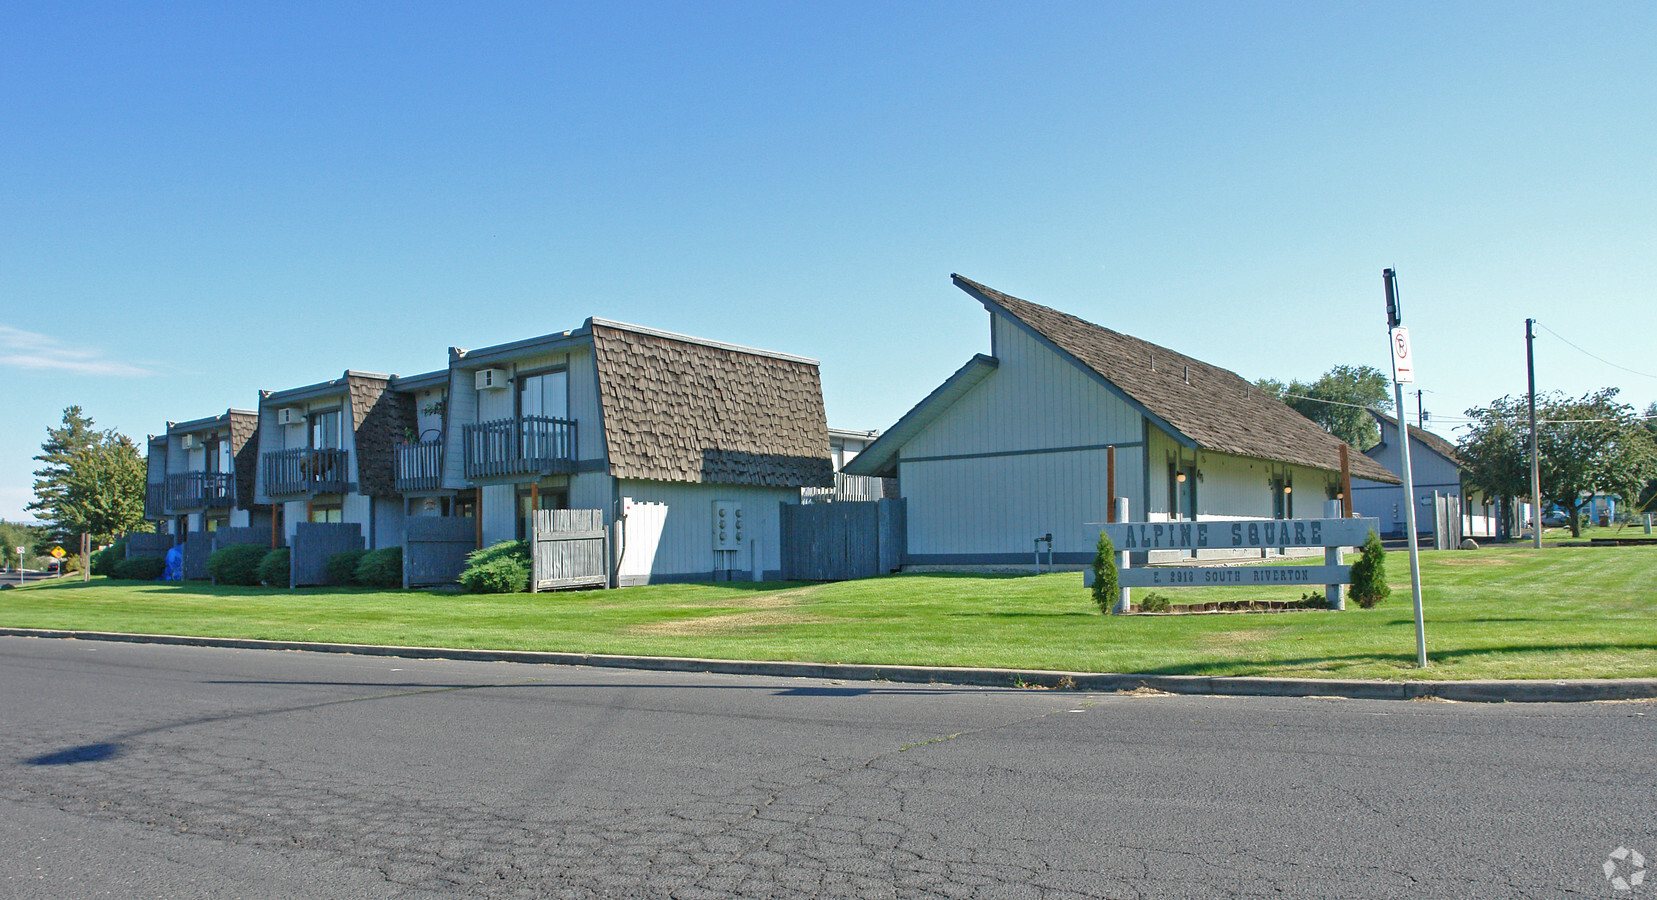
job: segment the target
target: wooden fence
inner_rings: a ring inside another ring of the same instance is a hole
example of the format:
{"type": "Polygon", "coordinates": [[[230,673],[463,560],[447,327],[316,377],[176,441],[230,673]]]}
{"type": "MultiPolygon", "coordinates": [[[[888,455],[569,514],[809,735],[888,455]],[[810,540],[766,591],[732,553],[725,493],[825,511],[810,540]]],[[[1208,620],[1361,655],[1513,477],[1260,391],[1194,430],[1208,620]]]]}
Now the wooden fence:
{"type": "Polygon", "coordinates": [[[186,580],[202,580],[208,578],[207,561],[213,549],[214,533],[194,531],[188,533],[185,540],[181,543],[182,553],[182,562],[181,579],[186,580]]]}
{"type": "Polygon", "coordinates": [[[296,527],[291,546],[290,565],[290,587],[321,585],[328,583],[325,567],[328,557],[340,552],[365,549],[365,542],[360,523],[323,523],[299,522],[296,527]]]}
{"type": "Polygon", "coordinates": [[[212,533],[213,538],[212,547],[214,551],[236,545],[251,544],[269,547],[271,540],[271,529],[267,526],[254,526],[250,527],[221,528],[212,533]]]}
{"type": "Polygon", "coordinates": [[[780,503],[781,558],[782,578],[790,580],[831,581],[871,577],[898,570],[902,565],[906,541],[906,502],[902,499],[883,499],[878,501],[799,504],[780,503]]]}
{"type": "Polygon", "coordinates": [[[608,535],[604,526],[602,509],[578,510],[537,510],[533,512],[531,550],[532,564],[531,591],[590,586],[608,587],[610,583],[610,556],[608,535]]]}
{"type": "Polygon", "coordinates": [[[1433,550],[1459,549],[1463,536],[1463,522],[1461,498],[1457,495],[1434,492],[1433,550]]]}
{"type": "Polygon", "coordinates": [[[143,556],[163,557],[175,544],[175,537],[169,534],[139,533],[127,535],[126,554],[127,558],[135,558],[143,556]]]}
{"type": "Polygon", "coordinates": [[[405,520],[405,536],[403,552],[403,588],[424,587],[453,584],[464,567],[467,555],[476,549],[475,521],[469,517],[411,516],[405,520]]]}

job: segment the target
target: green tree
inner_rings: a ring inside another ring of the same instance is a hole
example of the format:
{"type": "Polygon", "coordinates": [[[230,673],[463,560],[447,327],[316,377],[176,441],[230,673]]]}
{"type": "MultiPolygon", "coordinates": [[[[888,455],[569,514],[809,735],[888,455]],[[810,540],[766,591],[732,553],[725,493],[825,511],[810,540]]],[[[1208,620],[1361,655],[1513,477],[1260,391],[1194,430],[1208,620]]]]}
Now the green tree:
{"type": "Polygon", "coordinates": [[[1392,405],[1388,392],[1390,383],[1386,374],[1375,367],[1336,365],[1310,384],[1293,379],[1287,384],[1271,379],[1262,379],[1255,384],[1277,397],[1287,405],[1359,450],[1366,449],[1379,441],[1379,429],[1367,409],[1389,410],[1392,405]]]}
{"type": "Polygon", "coordinates": [[[59,510],[64,505],[71,462],[75,454],[93,445],[99,438],[92,421],[77,404],[64,409],[61,427],[47,429],[47,438],[41,445],[42,452],[32,458],[44,464],[34,474],[34,500],[25,508],[48,526],[39,537],[36,553],[42,553],[53,544],[67,544],[72,536],[78,537],[79,532],[73,532],[64,525],[59,510]]]}
{"type": "Polygon", "coordinates": [[[33,554],[33,549],[40,540],[41,529],[37,526],[0,520],[0,564],[9,567],[22,565],[26,561],[26,557],[33,554]],[[20,558],[17,551],[19,547],[25,548],[25,558],[20,558]]]}
{"type": "MultiPolygon", "coordinates": [[[[1651,512],[1657,504],[1657,474],[1648,479],[1638,498],[1637,507],[1640,512],[1651,512]]],[[[1653,402],[1645,410],[1642,426],[1654,443],[1657,444],[1657,402],[1653,402]]]]}
{"type": "Polygon", "coordinates": [[[1092,566],[1094,578],[1091,588],[1092,597],[1103,613],[1111,613],[1120,598],[1119,580],[1115,548],[1103,529],[1101,529],[1092,566]]]}
{"type": "Polygon", "coordinates": [[[132,440],[112,430],[99,431],[78,405],[65,408],[61,427],[47,428],[48,435],[35,459],[44,464],[35,471],[35,500],[26,507],[46,523],[35,550],[43,554],[53,543],[78,553],[80,536],[85,534],[100,542],[128,532],[149,530],[143,518],[145,462],[132,440]]]}
{"type": "MultiPolygon", "coordinates": [[[[1579,513],[1589,497],[1602,492],[1627,499],[1637,497],[1657,474],[1657,441],[1628,405],[1616,402],[1617,388],[1604,388],[1573,399],[1557,392],[1537,395],[1538,449],[1541,500],[1558,506],[1568,514],[1573,535],[1580,536],[1579,513]]],[[[1528,403],[1524,397],[1504,396],[1486,407],[1466,411],[1476,421],[1457,447],[1466,465],[1465,480],[1487,492],[1508,498],[1530,496],[1528,403]]]]}

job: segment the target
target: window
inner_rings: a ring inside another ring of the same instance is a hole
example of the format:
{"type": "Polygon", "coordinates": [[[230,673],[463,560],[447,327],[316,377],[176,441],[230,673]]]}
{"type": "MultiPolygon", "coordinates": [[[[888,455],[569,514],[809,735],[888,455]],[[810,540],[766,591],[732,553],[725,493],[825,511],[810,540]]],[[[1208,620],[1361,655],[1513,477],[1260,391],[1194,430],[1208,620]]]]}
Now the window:
{"type": "Polygon", "coordinates": [[[1168,468],[1169,500],[1168,507],[1171,519],[1180,520],[1196,520],[1196,499],[1197,472],[1195,466],[1181,466],[1171,463],[1168,468]]]}
{"type": "Polygon", "coordinates": [[[313,505],[310,512],[309,521],[315,523],[343,523],[342,507],[337,505],[313,505]]]}
{"type": "Polygon", "coordinates": [[[1277,519],[1293,519],[1293,495],[1292,480],[1284,477],[1273,479],[1271,483],[1273,498],[1273,517],[1277,519]]]}
{"type": "Polygon", "coordinates": [[[336,409],[315,413],[310,416],[310,448],[315,449],[338,449],[341,445],[341,409],[336,409]]]}
{"type": "Polygon", "coordinates": [[[567,418],[567,371],[562,368],[537,374],[518,376],[516,380],[518,416],[523,417],[534,416],[556,418],[567,418]]]}

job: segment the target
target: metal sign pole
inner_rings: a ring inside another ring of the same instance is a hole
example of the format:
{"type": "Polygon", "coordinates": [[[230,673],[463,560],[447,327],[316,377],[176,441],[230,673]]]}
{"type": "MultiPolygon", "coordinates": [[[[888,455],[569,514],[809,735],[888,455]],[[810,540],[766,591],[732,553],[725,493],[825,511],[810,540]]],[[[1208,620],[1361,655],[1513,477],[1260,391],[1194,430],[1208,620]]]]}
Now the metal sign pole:
{"type": "Polygon", "coordinates": [[[1408,546],[1415,623],[1418,667],[1423,668],[1427,666],[1415,506],[1410,447],[1407,422],[1403,418],[1403,385],[1406,380],[1413,382],[1413,358],[1409,347],[1407,331],[1402,330],[1401,315],[1395,285],[1395,271],[1389,267],[1383,273],[1390,329],[1389,342],[1393,365],[1396,403],[1395,418],[1399,431],[1408,546]]]}

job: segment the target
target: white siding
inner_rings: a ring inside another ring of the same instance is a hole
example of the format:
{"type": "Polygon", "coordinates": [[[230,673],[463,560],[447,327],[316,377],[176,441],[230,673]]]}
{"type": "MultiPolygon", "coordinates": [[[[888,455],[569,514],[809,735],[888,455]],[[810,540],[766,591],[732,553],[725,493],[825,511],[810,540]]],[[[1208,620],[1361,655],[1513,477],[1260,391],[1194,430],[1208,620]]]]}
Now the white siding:
{"type": "MultiPolygon", "coordinates": [[[[1035,536],[1053,533],[1055,554],[1093,551],[1083,525],[1104,522],[1108,513],[1106,450],[900,463],[899,485],[908,505],[908,551],[911,555],[954,554],[1027,554],[1033,550],[1035,536]]],[[[1129,447],[1116,450],[1116,489],[1119,496],[1141,496],[1141,448],[1129,447]]]]}
{"type": "Polygon", "coordinates": [[[1136,442],[1142,439],[1142,417],[1138,412],[1073,363],[1061,357],[1022,330],[994,316],[998,368],[952,406],[901,450],[904,458],[1050,448],[1094,446],[1112,443],[1136,442]]]}
{"type": "Polygon", "coordinates": [[[498,542],[517,539],[516,484],[496,484],[479,487],[478,492],[481,509],[483,544],[489,546],[498,542]]]}
{"type": "Polygon", "coordinates": [[[569,508],[574,509],[599,509],[604,511],[606,527],[614,518],[615,512],[613,508],[613,479],[607,475],[599,473],[583,473],[571,476],[569,487],[569,508]]]}
{"type": "MultiPolygon", "coordinates": [[[[717,564],[713,544],[714,501],[740,502],[749,537],[756,543],[762,566],[771,578],[780,569],[779,503],[798,503],[798,490],[626,480],[619,483],[622,496],[631,500],[631,509],[623,523],[620,574],[623,585],[668,580],[708,580],[717,564]]],[[[747,550],[738,553],[733,567],[749,574],[753,562],[747,550]]]]}
{"type": "Polygon", "coordinates": [[[283,503],[283,530],[289,547],[296,531],[296,527],[299,522],[307,521],[307,503],[301,499],[297,501],[287,501],[283,503]]]}
{"type": "Polygon", "coordinates": [[[446,401],[447,390],[444,386],[415,392],[414,401],[417,419],[416,440],[425,440],[443,435],[443,417],[434,412],[430,413],[422,411],[441,401],[446,401]]]}
{"type": "Polygon", "coordinates": [[[600,408],[600,398],[593,352],[587,346],[570,352],[568,362],[569,417],[577,422],[577,457],[581,460],[602,459],[605,453],[600,408]]]}

